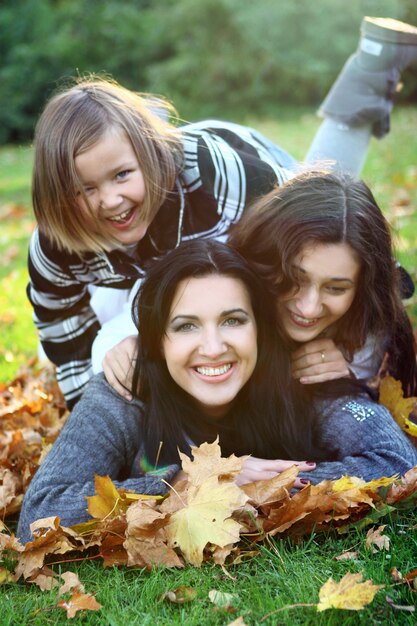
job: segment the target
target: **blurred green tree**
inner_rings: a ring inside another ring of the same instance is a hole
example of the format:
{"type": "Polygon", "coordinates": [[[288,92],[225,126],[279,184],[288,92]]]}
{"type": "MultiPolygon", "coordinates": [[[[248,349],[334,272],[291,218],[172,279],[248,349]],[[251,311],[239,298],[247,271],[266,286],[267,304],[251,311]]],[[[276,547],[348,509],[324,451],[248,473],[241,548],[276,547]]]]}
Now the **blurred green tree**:
{"type": "MultiPolygon", "coordinates": [[[[250,114],[276,114],[280,104],[318,104],[335,78],[345,60],[357,45],[359,26],[363,15],[385,15],[417,23],[417,4],[415,0],[318,0],[262,0],[256,3],[249,0],[2,0],[0,7],[0,143],[29,140],[41,108],[53,89],[69,76],[94,72],[109,74],[126,86],[139,91],[151,91],[165,95],[174,102],[183,118],[190,119],[212,116],[238,119],[250,114]]],[[[417,98],[417,77],[414,68],[405,75],[404,97],[417,98]]]]}

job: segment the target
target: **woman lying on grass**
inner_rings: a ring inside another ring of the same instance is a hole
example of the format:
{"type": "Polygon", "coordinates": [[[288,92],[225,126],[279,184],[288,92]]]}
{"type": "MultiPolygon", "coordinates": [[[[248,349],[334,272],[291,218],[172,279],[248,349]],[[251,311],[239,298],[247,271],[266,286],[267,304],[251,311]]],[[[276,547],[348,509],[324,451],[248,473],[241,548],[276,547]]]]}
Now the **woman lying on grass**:
{"type": "Polygon", "coordinates": [[[218,242],[207,240],[197,240],[182,245],[152,265],[136,299],[134,309],[139,331],[137,360],[135,366],[135,401],[127,402],[108,384],[102,374],[93,378],[25,494],[18,530],[19,539],[26,542],[30,536],[29,524],[39,518],[58,515],[65,526],[88,520],[85,497],[94,494],[94,475],[109,475],[117,486],[140,493],[165,494],[179,471],[178,449],[188,454],[191,445],[214,440],[218,434],[223,454],[254,455],[245,461],[237,484],[272,478],[296,462],[300,471],[295,487],[350,473],[368,479],[405,472],[417,463],[417,452],[385,408],[375,403],[349,380],[349,396],[325,399],[312,408],[294,389],[300,385],[292,380],[290,363],[277,331],[273,301],[257,275],[237,252],[218,242]],[[291,459],[312,459],[300,462],[291,459]]]}

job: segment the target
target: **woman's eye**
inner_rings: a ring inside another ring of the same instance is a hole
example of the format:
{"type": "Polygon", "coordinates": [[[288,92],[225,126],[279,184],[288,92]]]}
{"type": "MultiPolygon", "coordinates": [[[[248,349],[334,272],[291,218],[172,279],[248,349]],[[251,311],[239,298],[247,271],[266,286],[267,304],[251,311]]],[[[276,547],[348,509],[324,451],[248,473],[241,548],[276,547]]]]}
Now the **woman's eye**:
{"type": "Polygon", "coordinates": [[[194,329],[195,328],[195,324],[188,322],[190,323],[184,323],[179,326],[175,327],[174,330],[176,332],[188,332],[194,329]]]}
{"type": "Polygon", "coordinates": [[[244,321],[238,318],[234,317],[232,318],[227,318],[227,319],[223,321],[223,325],[226,326],[238,326],[242,324],[243,322],[244,321]]]}
{"type": "Polygon", "coordinates": [[[331,293],[337,295],[343,294],[346,293],[347,289],[346,287],[342,287],[330,286],[326,289],[331,293]]]}

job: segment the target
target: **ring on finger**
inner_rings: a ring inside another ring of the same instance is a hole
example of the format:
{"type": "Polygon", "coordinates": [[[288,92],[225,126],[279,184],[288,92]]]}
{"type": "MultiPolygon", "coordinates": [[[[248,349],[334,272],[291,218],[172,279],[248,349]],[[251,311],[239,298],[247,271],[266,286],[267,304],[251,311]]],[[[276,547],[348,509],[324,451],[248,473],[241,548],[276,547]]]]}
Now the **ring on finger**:
{"type": "Polygon", "coordinates": [[[324,363],[325,361],[325,354],[322,350],[321,355],[321,362],[324,363]]]}

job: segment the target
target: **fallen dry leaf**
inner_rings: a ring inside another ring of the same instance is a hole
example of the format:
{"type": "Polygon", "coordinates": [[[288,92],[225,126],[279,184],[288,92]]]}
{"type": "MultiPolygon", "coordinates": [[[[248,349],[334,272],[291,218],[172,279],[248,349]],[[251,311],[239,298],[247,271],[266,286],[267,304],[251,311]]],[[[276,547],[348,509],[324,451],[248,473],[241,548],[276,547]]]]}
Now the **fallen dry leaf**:
{"type": "Polygon", "coordinates": [[[179,586],[177,589],[168,591],[163,594],[160,599],[161,601],[166,600],[173,603],[178,604],[183,604],[195,600],[197,596],[197,591],[189,586],[179,586]]]}
{"type": "Polygon", "coordinates": [[[233,482],[227,482],[219,483],[218,478],[212,475],[198,487],[194,488],[191,496],[183,508],[173,513],[166,528],[167,535],[170,545],[175,548],[180,548],[187,562],[199,567],[203,560],[203,551],[208,542],[221,547],[237,542],[240,537],[240,524],[231,518],[234,511],[246,503],[247,497],[239,487],[233,482]]]}
{"type": "Polygon", "coordinates": [[[84,593],[85,589],[83,584],[80,581],[77,574],[73,572],[67,572],[63,573],[61,577],[63,579],[64,583],[59,589],[58,595],[61,596],[68,592],[75,590],[80,593],[84,593]]]}
{"type": "Polygon", "coordinates": [[[212,589],[208,594],[210,601],[216,606],[223,609],[227,610],[234,609],[233,605],[240,597],[236,594],[227,593],[212,589]]]}
{"type": "Polygon", "coordinates": [[[103,607],[96,600],[94,596],[90,594],[74,593],[71,598],[67,601],[63,600],[58,601],[57,606],[66,610],[67,614],[67,618],[73,618],[77,612],[86,610],[95,611],[99,610],[103,607]]]}
{"type": "Polygon", "coordinates": [[[370,549],[373,553],[377,553],[377,549],[382,550],[389,550],[390,542],[389,537],[381,533],[385,529],[386,525],[381,525],[376,530],[372,527],[367,533],[366,544],[365,542],[366,547],[370,549]]]}
{"type": "Polygon", "coordinates": [[[335,609],[356,610],[360,610],[372,601],[377,591],[383,587],[383,585],[375,585],[370,581],[362,582],[362,574],[358,573],[354,574],[348,573],[337,583],[331,578],[322,586],[319,592],[319,602],[316,610],[320,612],[331,608],[335,609]]]}
{"type": "Polygon", "coordinates": [[[358,552],[356,551],[345,551],[339,555],[333,558],[338,561],[341,560],[352,560],[357,558],[358,556],[358,552]]]}

